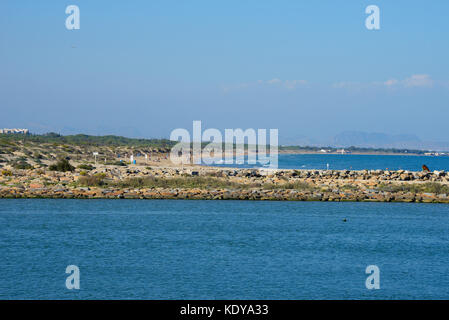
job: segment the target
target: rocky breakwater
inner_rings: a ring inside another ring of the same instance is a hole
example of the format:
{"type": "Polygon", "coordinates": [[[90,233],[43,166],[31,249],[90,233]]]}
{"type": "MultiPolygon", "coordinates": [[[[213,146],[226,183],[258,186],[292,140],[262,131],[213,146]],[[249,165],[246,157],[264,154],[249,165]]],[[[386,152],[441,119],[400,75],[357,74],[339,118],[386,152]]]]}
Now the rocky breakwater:
{"type": "Polygon", "coordinates": [[[443,171],[425,172],[370,170],[355,171],[343,170],[296,170],[242,169],[203,167],[192,167],[187,169],[155,167],[154,168],[134,166],[130,167],[101,166],[91,171],[87,172],[78,169],[73,172],[46,171],[41,169],[25,170],[15,170],[11,168],[3,168],[0,173],[0,198],[71,198],[88,199],[92,198],[121,199],[202,199],[215,200],[219,199],[252,200],[338,201],[419,202],[449,203],[449,174],[443,171]]]}

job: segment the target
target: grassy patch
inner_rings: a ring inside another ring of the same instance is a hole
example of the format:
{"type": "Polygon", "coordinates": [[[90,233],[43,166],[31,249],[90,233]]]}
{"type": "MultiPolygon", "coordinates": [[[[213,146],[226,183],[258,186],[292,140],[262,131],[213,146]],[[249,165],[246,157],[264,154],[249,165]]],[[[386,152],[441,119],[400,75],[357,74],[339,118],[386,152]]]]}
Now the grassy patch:
{"type": "Polygon", "coordinates": [[[243,190],[254,188],[262,188],[266,190],[287,190],[310,191],[317,188],[305,182],[297,182],[276,184],[270,183],[265,184],[257,183],[252,183],[248,184],[235,182],[223,178],[207,176],[189,176],[173,178],[145,177],[128,178],[122,181],[114,181],[106,179],[104,175],[98,174],[96,175],[86,175],[79,178],[78,184],[83,186],[98,187],[129,188],[133,188],[137,189],[144,188],[160,188],[173,189],[177,188],[186,189],[220,189],[243,190]]]}
{"type": "Polygon", "coordinates": [[[179,188],[190,189],[194,188],[205,189],[242,189],[246,188],[246,185],[228,181],[227,180],[211,177],[194,177],[172,178],[143,177],[141,178],[132,178],[121,181],[115,184],[116,187],[127,188],[179,188]]]}
{"type": "Polygon", "coordinates": [[[214,177],[193,177],[169,178],[147,177],[128,178],[122,181],[112,181],[105,179],[105,176],[97,175],[91,176],[90,174],[79,178],[78,183],[83,186],[113,187],[118,188],[176,188],[191,189],[195,188],[202,189],[246,189],[259,186],[233,182],[227,180],[214,177]]]}
{"type": "Polygon", "coordinates": [[[434,182],[428,182],[426,183],[400,184],[394,184],[388,185],[382,184],[377,188],[381,191],[394,192],[400,192],[423,193],[445,194],[449,194],[449,186],[440,183],[434,182]]]}
{"type": "Polygon", "coordinates": [[[82,164],[77,167],[77,168],[89,171],[95,169],[95,167],[89,164],[82,164]]]}
{"type": "Polygon", "coordinates": [[[346,191],[358,191],[360,188],[358,186],[351,184],[346,184],[342,186],[339,188],[346,191]]]}
{"type": "Polygon", "coordinates": [[[11,171],[9,170],[4,169],[1,171],[1,175],[4,176],[11,176],[13,175],[11,171]]]}
{"type": "Polygon", "coordinates": [[[12,163],[12,166],[16,169],[31,169],[34,167],[27,162],[23,160],[20,160],[20,161],[12,163]]]}
{"type": "Polygon", "coordinates": [[[100,174],[92,175],[84,175],[79,178],[78,183],[79,184],[83,186],[93,186],[102,187],[107,185],[108,184],[104,181],[105,177],[105,174],[101,173],[100,174]]]}
{"type": "Polygon", "coordinates": [[[309,191],[314,190],[317,188],[306,182],[299,181],[297,182],[284,183],[278,184],[268,183],[263,185],[264,190],[288,190],[309,191]]]}

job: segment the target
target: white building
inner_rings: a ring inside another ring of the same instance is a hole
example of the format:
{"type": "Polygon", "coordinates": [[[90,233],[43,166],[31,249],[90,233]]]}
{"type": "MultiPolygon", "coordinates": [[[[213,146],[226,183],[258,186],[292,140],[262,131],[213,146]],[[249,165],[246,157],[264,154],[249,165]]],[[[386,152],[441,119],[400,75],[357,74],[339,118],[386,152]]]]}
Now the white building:
{"type": "Polygon", "coordinates": [[[28,134],[29,132],[29,130],[27,129],[19,129],[15,128],[11,129],[3,128],[5,129],[0,129],[0,134],[28,134]]]}

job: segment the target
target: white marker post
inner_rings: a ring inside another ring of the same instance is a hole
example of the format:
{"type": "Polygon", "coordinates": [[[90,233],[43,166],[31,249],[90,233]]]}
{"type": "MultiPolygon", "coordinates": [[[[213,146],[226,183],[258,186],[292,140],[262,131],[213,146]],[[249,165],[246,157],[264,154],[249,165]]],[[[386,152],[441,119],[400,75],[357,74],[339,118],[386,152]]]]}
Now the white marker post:
{"type": "Polygon", "coordinates": [[[97,152],[93,152],[93,153],[95,160],[95,166],[97,163],[97,157],[99,153],[97,152]]]}

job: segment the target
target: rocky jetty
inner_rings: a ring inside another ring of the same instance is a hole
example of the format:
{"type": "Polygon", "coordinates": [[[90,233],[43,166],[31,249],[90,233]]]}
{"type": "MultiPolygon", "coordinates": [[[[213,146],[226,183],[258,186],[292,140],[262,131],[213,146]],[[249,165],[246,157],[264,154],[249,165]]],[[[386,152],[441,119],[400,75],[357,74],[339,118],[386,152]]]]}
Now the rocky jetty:
{"type": "Polygon", "coordinates": [[[0,198],[31,198],[124,199],[201,199],[214,200],[219,199],[254,200],[332,201],[418,202],[449,203],[449,174],[443,171],[423,172],[372,170],[353,171],[345,170],[295,170],[241,169],[206,167],[190,167],[186,168],[130,166],[126,167],[101,165],[89,171],[77,169],[72,172],[61,172],[38,169],[23,170],[7,167],[0,169],[0,198]]]}

